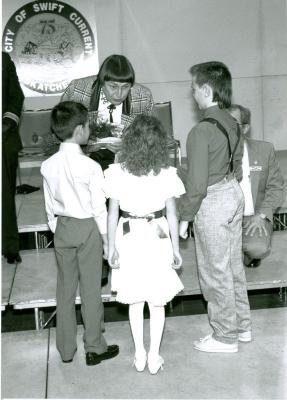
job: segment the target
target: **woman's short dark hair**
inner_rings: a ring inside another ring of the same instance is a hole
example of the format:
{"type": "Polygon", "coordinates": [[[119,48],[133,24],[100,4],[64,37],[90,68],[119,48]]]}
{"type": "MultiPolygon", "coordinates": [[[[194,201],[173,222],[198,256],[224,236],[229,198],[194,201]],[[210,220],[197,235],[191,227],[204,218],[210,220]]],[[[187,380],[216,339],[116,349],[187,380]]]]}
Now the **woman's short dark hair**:
{"type": "Polygon", "coordinates": [[[72,137],[75,129],[79,125],[84,126],[88,119],[88,110],[83,104],[72,101],[65,101],[61,102],[54,107],[51,113],[51,129],[53,133],[57,136],[60,141],[64,141],[72,137]]]}
{"type": "Polygon", "coordinates": [[[121,152],[119,156],[119,162],[123,163],[123,168],[130,172],[132,174],[138,176],[146,175],[152,171],[157,176],[162,168],[168,168],[170,164],[167,143],[168,139],[167,134],[159,120],[155,117],[142,114],[136,117],[132,123],[126,130],[123,139],[123,143],[121,152]]]}
{"type": "Polygon", "coordinates": [[[194,65],[189,70],[191,74],[195,77],[197,85],[200,87],[204,84],[208,84],[212,88],[213,92],[213,101],[218,103],[219,108],[223,109],[225,108],[229,108],[231,104],[232,92],[232,79],[231,74],[226,65],[221,62],[216,61],[212,61],[194,65]]]}
{"type": "Polygon", "coordinates": [[[116,54],[108,57],[104,60],[99,70],[98,75],[98,79],[101,85],[103,85],[105,81],[127,82],[133,85],[135,81],[135,73],[131,63],[125,56],[121,55],[116,55],[116,54]]]}

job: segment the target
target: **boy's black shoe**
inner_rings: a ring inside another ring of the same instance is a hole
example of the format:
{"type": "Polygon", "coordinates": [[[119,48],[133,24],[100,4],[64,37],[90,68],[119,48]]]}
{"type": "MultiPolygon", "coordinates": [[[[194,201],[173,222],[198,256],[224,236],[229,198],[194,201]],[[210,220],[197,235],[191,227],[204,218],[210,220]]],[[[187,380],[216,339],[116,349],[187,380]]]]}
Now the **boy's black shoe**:
{"type": "Polygon", "coordinates": [[[19,253],[14,253],[16,254],[8,254],[4,256],[7,258],[7,263],[11,264],[20,263],[22,262],[21,255],[20,257],[19,253]]]}
{"type": "Polygon", "coordinates": [[[253,259],[245,266],[249,268],[254,268],[259,267],[259,266],[261,263],[261,259],[253,259]]]}
{"type": "Polygon", "coordinates": [[[94,352],[87,352],[86,355],[86,364],[89,366],[96,365],[100,363],[101,361],[112,358],[116,357],[119,353],[119,346],[117,345],[110,345],[109,347],[108,345],[106,352],[102,353],[103,354],[98,354],[94,352]]]}
{"type": "Polygon", "coordinates": [[[35,187],[27,184],[23,184],[21,185],[16,187],[16,194],[29,194],[38,190],[40,190],[40,187],[35,187]]]}

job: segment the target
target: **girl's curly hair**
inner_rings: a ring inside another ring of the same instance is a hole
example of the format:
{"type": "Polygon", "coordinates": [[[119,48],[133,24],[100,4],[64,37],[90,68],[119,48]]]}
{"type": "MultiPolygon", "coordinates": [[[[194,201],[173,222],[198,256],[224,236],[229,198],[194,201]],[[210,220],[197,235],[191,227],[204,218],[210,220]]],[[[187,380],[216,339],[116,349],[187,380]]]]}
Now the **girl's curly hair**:
{"type": "Polygon", "coordinates": [[[158,175],[162,168],[168,168],[170,164],[167,143],[167,134],[161,123],[156,117],[144,115],[138,115],[126,130],[123,139],[122,148],[119,157],[119,162],[122,163],[123,168],[132,174],[138,176],[148,175],[153,170],[154,175],[158,175]]]}

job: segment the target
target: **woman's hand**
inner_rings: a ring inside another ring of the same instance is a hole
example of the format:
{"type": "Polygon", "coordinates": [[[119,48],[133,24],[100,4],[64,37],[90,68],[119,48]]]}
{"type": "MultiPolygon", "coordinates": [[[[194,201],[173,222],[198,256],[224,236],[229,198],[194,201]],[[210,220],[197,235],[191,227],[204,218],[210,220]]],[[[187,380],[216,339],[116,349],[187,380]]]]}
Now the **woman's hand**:
{"type": "Polygon", "coordinates": [[[187,239],[188,235],[188,226],[189,222],[187,221],[180,221],[179,228],[179,236],[183,239],[187,239]]]}
{"type": "Polygon", "coordinates": [[[116,154],[117,152],[121,150],[122,144],[122,142],[120,141],[118,142],[110,143],[106,143],[105,142],[104,147],[107,149],[111,151],[116,154]]]}
{"type": "Polygon", "coordinates": [[[111,151],[116,154],[117,152],[121,150],[122,144],[121,140],[117,142],[111,143],[98,142],[96,143],[88,143],[87,148],[87,152],[90,153],[95,152],[101,149],[107,149],[111,151]]]}
{"type": "Polygon", "coordinates": [[[115,248],[114,250],[109,252],[109,255],[108,260],[109,264],[112,269],[119,269],[120,265],[119,264],[119,254],[117,250],[115,248]]]}
{"type": "Polygon", "coordinates": [[[172,266],[174,270],[180,269],[182,265],[182,258],[179,252],[178,251],[174,251],[173,255],[174,259],[172,266]]]}
{"type": "Polygon", "coordinates": [[[101,149],[102,148],[102,144],[100,143],[93,143],[89,144],[88,142],[86,152],[89,153],[95,152],[101,149]]]}

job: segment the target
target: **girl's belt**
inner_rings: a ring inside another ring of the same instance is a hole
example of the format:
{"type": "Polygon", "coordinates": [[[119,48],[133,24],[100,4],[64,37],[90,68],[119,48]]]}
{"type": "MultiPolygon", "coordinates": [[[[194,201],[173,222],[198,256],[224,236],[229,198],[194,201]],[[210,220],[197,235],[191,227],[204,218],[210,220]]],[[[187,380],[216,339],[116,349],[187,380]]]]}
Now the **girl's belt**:
{"type": "Polygon", "coordinates": [[[146,219],[149,221],[153,219],[155,219],[163,217],[165,214],[165,209],[161,209],[161,210],[156,211],[143,216],[139,216],[135,215],[123,210],[121,210],[121,215],[123,218],[140,219],[146,219]]]}

